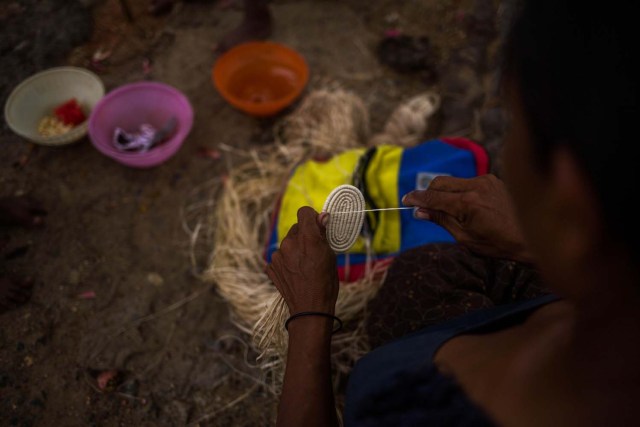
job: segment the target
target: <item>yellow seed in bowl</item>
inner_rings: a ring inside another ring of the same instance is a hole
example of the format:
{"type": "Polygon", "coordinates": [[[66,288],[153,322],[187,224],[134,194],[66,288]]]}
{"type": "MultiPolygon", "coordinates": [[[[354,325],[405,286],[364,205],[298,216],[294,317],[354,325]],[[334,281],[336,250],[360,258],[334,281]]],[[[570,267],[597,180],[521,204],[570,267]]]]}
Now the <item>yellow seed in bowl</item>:
{"type": "Polygon", "coordinates": [[[45,136],[45,137],[62,135],[70,131],[74,127],[70,125],[66,125],[56,117],[48,116],[44,116],[40,121],[38,127],[38,132],[41,136],[45,136]]]}

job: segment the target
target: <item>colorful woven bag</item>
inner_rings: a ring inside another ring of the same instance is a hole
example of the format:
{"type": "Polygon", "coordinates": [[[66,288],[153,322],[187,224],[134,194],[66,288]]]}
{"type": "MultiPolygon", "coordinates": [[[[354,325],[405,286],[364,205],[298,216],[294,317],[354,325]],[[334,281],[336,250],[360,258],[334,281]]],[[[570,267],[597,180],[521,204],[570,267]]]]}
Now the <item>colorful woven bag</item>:
{"type": "MultiPolygon", "coordinates": [[[[365,197],[368,209],[400,207],[402,196],[413,190],[427,188],[432,179],[440,175],[469,178],[488,173],[489,161],[486,151],[473,141],[463,138],[441,138],[428,141],[410,148],[388,145],[346,151],[326,161],[308,161],[298,166],[293,172],[279,201],[274,214],[270,235],[265,252],[266,261],[270,262],[272,254],[276,251],[291,226],[297,222],[297,210],[303,206],[310,206],[319,212],[329,194],[335,187],[348,183],[359,188],[365,197]]],[[[355,244],[347,253],[338,255],[339,280],[348,282],[358,280],[364,276],[368,262],[388,264],[394,256],[403,251],[429,243],[454,241],[453,237],[443,228],[431,222],[414,218],[412,210],[368,212],[361,234],[355,244]]]]}

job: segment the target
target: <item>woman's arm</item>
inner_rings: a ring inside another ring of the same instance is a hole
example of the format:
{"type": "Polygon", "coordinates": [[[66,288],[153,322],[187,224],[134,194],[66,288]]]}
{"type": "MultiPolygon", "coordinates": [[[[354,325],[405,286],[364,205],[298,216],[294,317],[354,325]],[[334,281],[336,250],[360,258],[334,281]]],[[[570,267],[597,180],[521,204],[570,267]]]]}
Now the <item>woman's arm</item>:
{"type": "MultiPolygon", "coordinates": [[[[289,340],[288,355],[283,388],[278,411],[278,426],[336,426],[337,422],[331,378],[330,350],[333,322],[331,318],[313,315],[295,318],[289,324],[289,340]]],[[[267,273],[285,300],[291,315],[308,311],[325,313],[333,316],[338,293],[338,281],[335,255],[326,240],[323,222],[327,216],[323,214],[319,216],[313,209],[306,207],[298,210],[298,223],[292,226],[277,252],[272,256],[272,262],[267,269],[267,273]]]]}
{"type": "Polygon", "coordinates": [[[293,320],[289,326],[289,341],[288,356],[283,389],[278,410],[278,426],[303,426],[307,427],[318,426],[337,426],[337,420],[331,379],[330,348],[332,325],[332,319],[315,316],[305,316],[293,320]]]}

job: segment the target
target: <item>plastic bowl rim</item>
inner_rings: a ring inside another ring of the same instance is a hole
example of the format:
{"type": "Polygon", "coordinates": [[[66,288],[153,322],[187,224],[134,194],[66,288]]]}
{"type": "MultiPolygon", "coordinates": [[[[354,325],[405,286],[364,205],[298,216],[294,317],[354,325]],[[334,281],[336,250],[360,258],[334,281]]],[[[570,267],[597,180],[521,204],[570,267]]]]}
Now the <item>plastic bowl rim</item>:
{"type": "Polygon", "coordinates": [[[299,61],[304,65],[301,83],[296,89],[284,97],[264,103],[258,104],[260,110],[270,110],[276,107],[279,107],[278,111],[284,109],[294,101],[304,90],[308,82],[310,72],[308,64],[305,58],[297,51],[291,47],[282,43],[270,41],[251,41],[237,45],[218,58],[213,67],[212,74],[214,84],[216,88],[226,101],[235,107],[255,116],[260,116],[276,114],[278,112],[268,113],[261,113],[255,112],[256,108],[256,104],[242,100],[234,95],[225,87],[219,82],[219,69],[221,62],[225,56],[233,52],[243,50],[253,45],[273,46],[279,48],[284,49],[294,54],[299,61]]]}
{"type": "Polygon", "coordinates": [[[141,81],[126,84],[116,88],[103,97],[96,105],[88,121],[88,134],[93,146],[104,155],[128,166],[141,167],[149,167],[146,165],[142,166],[134,164],[128,163],[128,161],[135,163],[139,159],[144,159],[148,161],[154,161],[160,156],[158,164],[167,160],[177,152],[192,129],[194,118],[194,110],[187,96],[180,90],[170,85],[160,82],[141,81]],[[123,93],[139,89],[150,88],[159,88],[179,97],[185,104],[188,108],[188,115],[186,123],[181,123],[180,128],[185,129],[180,143],[171,144],[171,141],[181,133],[180,129],[168,140],[164,142],[159,146],[144,153],[128,153],[119,151],[114,147],[101,143],[96,142],[93,135],[97,133],[96,124],[97,116],[93,113],[99,109],[101,104],[105,104],[123,93]]]}

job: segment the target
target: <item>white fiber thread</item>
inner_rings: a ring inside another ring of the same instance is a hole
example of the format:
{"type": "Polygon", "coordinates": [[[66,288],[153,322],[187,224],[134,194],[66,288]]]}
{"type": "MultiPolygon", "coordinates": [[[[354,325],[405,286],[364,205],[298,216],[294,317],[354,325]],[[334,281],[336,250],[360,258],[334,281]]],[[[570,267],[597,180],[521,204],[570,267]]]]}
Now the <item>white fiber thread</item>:
{"type": "Polygon", "coordinates": [[[332,215],[362,212],[368,212],[389,211],[406,210],[413,209],[417,209],[414,207],[398,207],[396,208],[385,208],[371,209],[360,211],[355,211],[337,212],[333,212],[332,215]]]}

